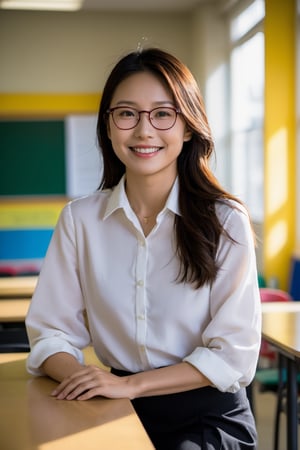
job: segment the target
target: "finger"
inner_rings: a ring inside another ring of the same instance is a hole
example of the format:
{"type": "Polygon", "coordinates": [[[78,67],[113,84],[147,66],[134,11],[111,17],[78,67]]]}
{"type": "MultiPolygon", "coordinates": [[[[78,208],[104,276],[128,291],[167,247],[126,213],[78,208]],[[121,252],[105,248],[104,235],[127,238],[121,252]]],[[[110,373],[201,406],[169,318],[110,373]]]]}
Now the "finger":
{"type": "Polygon", "coordinates": [[[76,380],[89,373],[89,372],[86,367],[84,370],[79,370],[81,371],[77,372],[66,378],[59,384],[56,387],[51,393],[52,396],[56,396],[60,393],[65,390],[65,388],[73,382],[76,382],[76,380]]]}
{"type": "Polygon", "coordinates": [[[91,389],[90,389],[83,393],[79,395],[78,394],[77,400],[79,401],[83,401],[88,400],[97,396],[105,396],[102,392],[101,387],[98,386],[98,387],[91,389]]]}
{"type": "Polygon", "coordinates": [[[87,400],[94,397],[102,394],[103,387],[101,383],[100,384],[98,379],[94,379],[86,382],[83,382],[74,389],[71,393],[66,396],[66,400],[75,400],[73,399],[82,400],[87,400]]]}
{"type": "Polygon", "coordinates": [[[80,377],[76,377],[75,379],[67,379],[56,388],[52,393],[53,396],[56,396],[57,399],[63,399],[67,398],[72,399],[74,398],[85,390],[89,388],[88,384],[92,382],[93,379],[89,373],[85,375],[80,377]]]}
{"type": "Polygon", "coordinates": [[[71,382],[69,378],[64,380],[51,392],[52,397],[53,396],[57,396],[61,394],[66,389],[67,389],[70,383],[71,382]]]}
{"type": "Polygon", "coordinates": [[[93,366],[89,366],[84,370],[79,371],[62,381],[51,394],[60,400],[66,399],[69,400],[73,400],[83,395],[82,399],[85,400],[93,397],[97,395],[102,395],[100,388],[102,389],[105,384],[104,380],[108,377],[119,378],[97,367],[93,366]],[[91,389],[97,388],[98,390],[91,393],[92,394],[88,393],[91,389]]]}

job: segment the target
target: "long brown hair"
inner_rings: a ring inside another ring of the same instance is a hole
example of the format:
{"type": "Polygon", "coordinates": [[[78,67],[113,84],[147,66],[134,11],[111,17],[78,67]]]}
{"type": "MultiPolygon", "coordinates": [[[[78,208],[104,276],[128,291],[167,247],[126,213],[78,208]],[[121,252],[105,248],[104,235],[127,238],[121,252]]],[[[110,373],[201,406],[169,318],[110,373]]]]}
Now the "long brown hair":
{"type": "Polygon", "coordinates": [[[201,94],[198,86],[189,69],[174,56],[162,50],[155,48],[149,48],[139,51],[130,53],[124,57],[116,64],[107,80],[102,95],[97,124],[97,135],[103,158],[103,177],[99,188],[111,188],[117,184],[125,171],[125,166],[116,156],[107,132],[107,111],[116,88],[124,79],[137,72],[149,71],[164,80],[173,96],[176,107],[180,109],[182,116],[185,120],[188,127],[192,132],[192,139],[183,143],[183,147],[177,161],[179,185],[179,204],[181,215],[175,217],[175,230],[177,253],[180,263],[179,281],[193,283],[197,288],[207,283],[213,282],[217,274],[216,254],[220,237],[224,231],[216,214],[215,203],[225,201],[229,199],[238,200],[222,188],[214,176],[209,166],[209,160],[214,151],[214,145],[201,94]]]}

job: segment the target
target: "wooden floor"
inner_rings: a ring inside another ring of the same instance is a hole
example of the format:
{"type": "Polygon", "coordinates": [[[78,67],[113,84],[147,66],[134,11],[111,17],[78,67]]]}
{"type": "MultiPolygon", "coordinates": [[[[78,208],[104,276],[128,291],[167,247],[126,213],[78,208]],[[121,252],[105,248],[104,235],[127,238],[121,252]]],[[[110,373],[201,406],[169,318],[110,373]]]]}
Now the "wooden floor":
{"type": "MultiPolygon", "coordinates": [[[[274,423],[276,400],[275,395],[271,393],[258,393],[257,389],[254,389],[254,396],[256,408],[256,421],[258,433],[259,441],[258,450],[273,450],[273,437],[274,423]]],[[[280,423],[280,441],[279,450],[286,450],[286,417],[282,413],[280,423]]],[[[300,428],[299,430],[299,441],[300,439],[300,428]]],[[[300,450],[300,441],[298,448],[300,450]]]]}

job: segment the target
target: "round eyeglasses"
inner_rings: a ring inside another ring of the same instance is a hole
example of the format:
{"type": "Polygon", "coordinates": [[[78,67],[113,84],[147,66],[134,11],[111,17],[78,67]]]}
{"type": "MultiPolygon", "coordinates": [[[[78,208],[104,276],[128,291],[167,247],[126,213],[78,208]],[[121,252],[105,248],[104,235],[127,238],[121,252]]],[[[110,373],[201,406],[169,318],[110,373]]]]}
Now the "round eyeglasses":
{"type": "Polygon", "coordinates": [[[117,106],[119,107],[110,108],[107,112],[107,114],[111,114],[113,121],[117,128],[124,130],[129,130],[134,128],[138,125],[142,113],[146,113],[152,126],[156,129],[161,130],[168,130],[174,126],[177,118],[177,115],[181,113],[178,109],[171,107],[158,107],[153,109],[149,111],[143,110],[139,111],[134,108],[123,106],[117,106]]]}

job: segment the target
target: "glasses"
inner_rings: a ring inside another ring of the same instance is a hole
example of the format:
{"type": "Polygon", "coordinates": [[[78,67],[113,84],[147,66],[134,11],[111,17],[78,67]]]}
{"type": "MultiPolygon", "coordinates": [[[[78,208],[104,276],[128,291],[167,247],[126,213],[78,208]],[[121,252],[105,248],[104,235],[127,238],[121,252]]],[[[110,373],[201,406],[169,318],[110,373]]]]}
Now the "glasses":
{"type": "Polygon", "coordinates": [[[124,130],[129,130],[135,128],[138,124],[140,120],[142,113],[146,113],[152,126],[156,129],[161,130],[168,130],[174,126],[177,118],[177,115],[181,113],[178,109],[171,107],[158,107],[148,111],[145,110],[139,111],[133,108],[120,106],[121,107],[115,107],[108,110],[107,113],[112,115],[113,121],[117,128],[124,130]]]}

